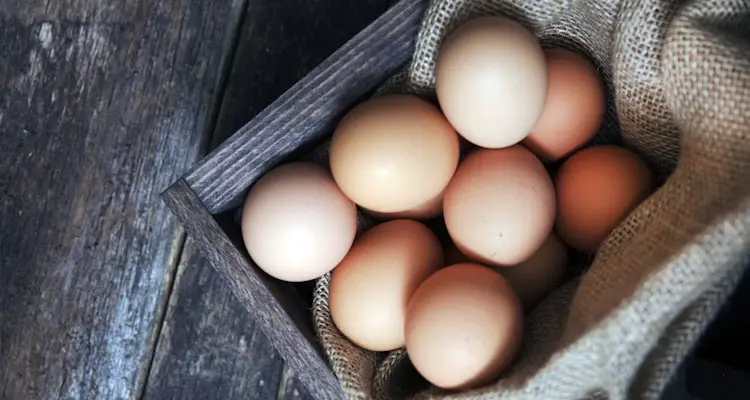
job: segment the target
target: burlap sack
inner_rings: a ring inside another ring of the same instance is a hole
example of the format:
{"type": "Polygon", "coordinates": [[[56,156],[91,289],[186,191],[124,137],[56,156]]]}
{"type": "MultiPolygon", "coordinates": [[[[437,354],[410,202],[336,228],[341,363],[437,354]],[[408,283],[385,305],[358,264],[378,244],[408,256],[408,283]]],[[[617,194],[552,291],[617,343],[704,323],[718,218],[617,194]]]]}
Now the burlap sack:
{"type": "MultiPolygon", "coordinates": [[[[516,18],[531,28],[544,44],[560,45],[580,51],[597,62],[611,97],[607,122],[597,140],[623,144],[644,156],[665,180],[661,188],[631,214],[606,240],[587,272],[551,295],[527,320],[526,340],[520,361],[498,381],[483,388],[459,394],[446,394],[432,388],[415,396],[419,399],[576,399],[584,398],[657,399],[677,366],[735,286],[748,261],[750,250],[750,0],[665,1],[619,0],[444,0],[431,2],[418,37],[415,54],[400,82],[410,92],[429,92],[433,90],[435,61],[442,39],[459,24],[477,15],[502,14],[516,18]]],[[[405,359],[403,349],[383,357],[358,348],[339,334],[331,320],[328,305],[329,275],[317,282],[313,310],[316,329],[327,355],[348,396],[359,399],[386,399],[398,365],[405,359]]]]}

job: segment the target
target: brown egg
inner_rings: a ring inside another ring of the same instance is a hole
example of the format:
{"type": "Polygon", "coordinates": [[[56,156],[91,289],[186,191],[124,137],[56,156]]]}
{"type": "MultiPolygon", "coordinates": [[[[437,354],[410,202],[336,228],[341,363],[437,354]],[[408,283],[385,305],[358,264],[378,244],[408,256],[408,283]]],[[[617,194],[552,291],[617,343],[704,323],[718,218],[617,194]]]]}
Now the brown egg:
{"type": "Polygon", "coordinates": [[[378,225],[365,233],[356,240],[349,253],[334,271],[331,281],[329,302],[333,321],[340,331],[354,343],[366,349],[376,351],[388,351],[404,346],[404,324],[407,305],[413,293],[425,279],[443,265],[442,249],[438,240],[431,230],[417,222],[409,220],[395,220],[378,225]]]}
{"type": "Polygon", "coordinates": [[[546,170],[539,160],[526,149],[520,146],[493,150],[481,149],[469,154],[458,169],[444,196],[444,216],[447,229],[456,246],[468,257],[482,263],[494,266],[515,265],[530,257],[548,237],[553,227],[555,215],[555,196],[553,184],[546,170]]]}
{"type": "Polygon", "coordinates": [[[346,115],[334,133],[330,150],[330,164],[334,179],[345,194],[357,204],[376,213],[386,213],[391,218],[403,217],[422,218],[433,216],[434,208],[420,209],[440,195],[452,177],[458,164],[459,154],[459,141],[456,133],[437,107],[414,96],[406,95],[388,95],[361,103],[346,115]]]}
{"type": "Polygon", "coordinates": [[[517,265],[497,269],[509,282],[526,310],[530,311],[553,290],[562,283],[565,273],[565,269],[569,261],[567,248],[553,233],[530,258],[517,265]]]}
{"type": "Polygon", "coordinates": [[[560,237],[571,246],[581,251],[593,253],[611,232],[631,211],[651,193],[655,184],[655,179],[647,164],[635,154],[623,148],[608,145],[586,148],[572,155],[557,172],[556,183],[558,206],[556,230],[560,237]]]}
{"type": "Polygon", "coordinates": [[[418,372],[434,385],[446,389],[467,389],[486,383],[497,377],[514,359],[522,343],[523,317],[521,305],[510,285],[501,275],[486,267],[477,264],[465,263],[447,267],[433,274],[417,289],[408,306],[405,331],[407,353],[418,372]]]}
{"type": "Polygon", "coordinates": [[[436,66],[436,91],[441,108],[450,122],[463,137],[476,145],[487,148],[502,148],[516,144],[526,137],[542,113],[547,93],[547,72],[544,54],[533,34],[520,24],[508,18],[496,16],[486,16],[468,21],[452,32],[441,47],[436,66]]]}
{"type": "Polygon", "coordinates": [[[331,177],[322,167],[308,163],[290,163],[272,170],[251,187],[242,210],[242,234],[245,245],[251,257],[262,270],[278,279],[294,282],[311,280],[319,277],[330,271],[342,260],[349,250],[355,237],[357,224],[356,206],[338,188],[331,177]]]}
{"type": "Polygon", "coordinates": [[[590,140],[600,128],[604,117],[606,103],[604,85],[597,73],[596,68],[585,58],[571,51],[563,49],[550,49],[545,51],[547,61],[548,79],[548,92],[543,112],[523,144],[544,161],[555,161],[564,157],[590,140]]]}

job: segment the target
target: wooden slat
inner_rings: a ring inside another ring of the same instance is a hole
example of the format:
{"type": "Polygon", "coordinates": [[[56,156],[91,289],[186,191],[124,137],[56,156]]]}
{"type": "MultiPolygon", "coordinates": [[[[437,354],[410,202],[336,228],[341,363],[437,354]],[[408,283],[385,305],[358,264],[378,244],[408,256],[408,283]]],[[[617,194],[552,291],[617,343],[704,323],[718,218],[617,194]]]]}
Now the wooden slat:
{"type": "MultiPolygon", "coordinates": [[[[310,398],[292,370],[286,367],[278,386],[282,361],[235,297],[226,283],[201,257],[196,257],[196,244],[188,239],[180,265],[168,313],[164,322],[151,375],[148,381],[147,397],[155,399],[195,399],[212,397],[228,399],[273,398],[269,391],[278,390],[278,399],[300,399],[310,398]]],[[[295,83],[369,23],[387,10],[388,3],[383,0],[361,0],[354,2],[347,0],[284,0],[268,1],[250,0],[238,41],[232,70],[228,78],[223,102],[212,141],[214,145],[219,144],[295,83]]]]}
{"type": "Polygon", "coordinates": [[[93,0],[28,1],[0,0],[0,225],[0,399],[128,399],[140,396],[176,259],[182,244],[182,230],[158,197],[160,191],[195,162],[205,141],[205,132],[213,111],[228,36],[241,3],[233,0],[123,0],[112,2],[93,0]]]}
{"type": "MultiPolygon", "coordinates": [[[[299,378],[314,396],[319,399],[343,399],[343,394],[337,380],[327,364],[313,332],[309,316],[301,303],[294,298],[291,285],[280,282],[261,273],[239,249],[240,243],[230,239],[224,229],[232,229],[227,226],[219,226],[184,180],[179,180],[162,195],[165,202],[183,224],[187,233],[195,240],[203,255],[216,269],[227,283],[234,295],[255,320],[274,346],[293,369],[299,373],[299,378]]],[[[237,239],[237,231],[233,236],[237,239]]]]}
{"type": "Polygon", "coordinates": [[[296,84],[207,157],[185,178],[211,214],[231,209],[239,205],[245,189],[272,166],[288,157],[302,146],[317,142],[331,131],[344,109],[360,98],[365,93],[390,76],[411,57],[416,33],[427,2],[423,0],[404,0],[395,5],[375,23],[371,25],[337,51],[302,80],[296,84]]]}

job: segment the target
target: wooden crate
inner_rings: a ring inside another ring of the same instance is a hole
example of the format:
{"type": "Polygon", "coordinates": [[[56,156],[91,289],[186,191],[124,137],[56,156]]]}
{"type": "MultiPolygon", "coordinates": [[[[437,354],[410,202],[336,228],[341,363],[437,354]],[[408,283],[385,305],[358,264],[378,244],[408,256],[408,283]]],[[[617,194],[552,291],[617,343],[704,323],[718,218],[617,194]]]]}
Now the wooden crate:
{"type": "Polygon", "coordinates": [[[411,58],[418,29],[428,0],[402,0],[347,43],[243,127],[163,193],[162,198],[182,223],[186,231],[198,245],[203,255],[224,278],[232,290],[284,359],[296,372],[313,397],[323,399],[345,398],[315,335],[310,311],[311,295],[302,285],[278,281],[265,274],[253,263],[242,243],[240,228],[232,219],[232,215],[242,203],[249,187],[269,170],[329,136],[343,114],[406,64],[411,58]]]}

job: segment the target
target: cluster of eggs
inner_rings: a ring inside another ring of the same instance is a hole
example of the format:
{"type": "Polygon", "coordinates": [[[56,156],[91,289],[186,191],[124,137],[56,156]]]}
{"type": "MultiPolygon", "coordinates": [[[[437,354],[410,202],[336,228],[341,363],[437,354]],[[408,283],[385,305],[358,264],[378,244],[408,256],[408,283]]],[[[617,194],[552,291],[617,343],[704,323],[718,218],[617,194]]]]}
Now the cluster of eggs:
{"type": "Polygon", "coordinates": [[[334,132],[329,155],[330,171],[310,163],[289,163],[270,171],[251,188],[243,208],[242,229],[245,246],[256,264],[272,277],[293,282],[312,280],[332,271],[329,300],[332,319],[342,334],[359,346],[377,352],[405,347],[415,367],[428,380],[441,388],[460,389],[476,386],[496,377],[516,358],[523,336],[523,316],[562,281],[568,257],[567,245],[592,254],[617,224],[652,191],[654,179],[647,165],[631,151],[613,146],[584,147],[600,128],[605,112],[605,90],[595,67],[584,57],[565,49],[542,49],[532,34],[520,24],[504,17],[481,17],[460,26],[443,44],[436,66],[437,105],[413,95],[387,95],[366,101],[349,111],[334,132]],[[442,244],[435,233],[421,221],[442,215],[451,242],[442,244]],[[383,221],[357,237],[357,208],[383,221]],[[562,162],[553,179],[544,164],[562,162]]]}

